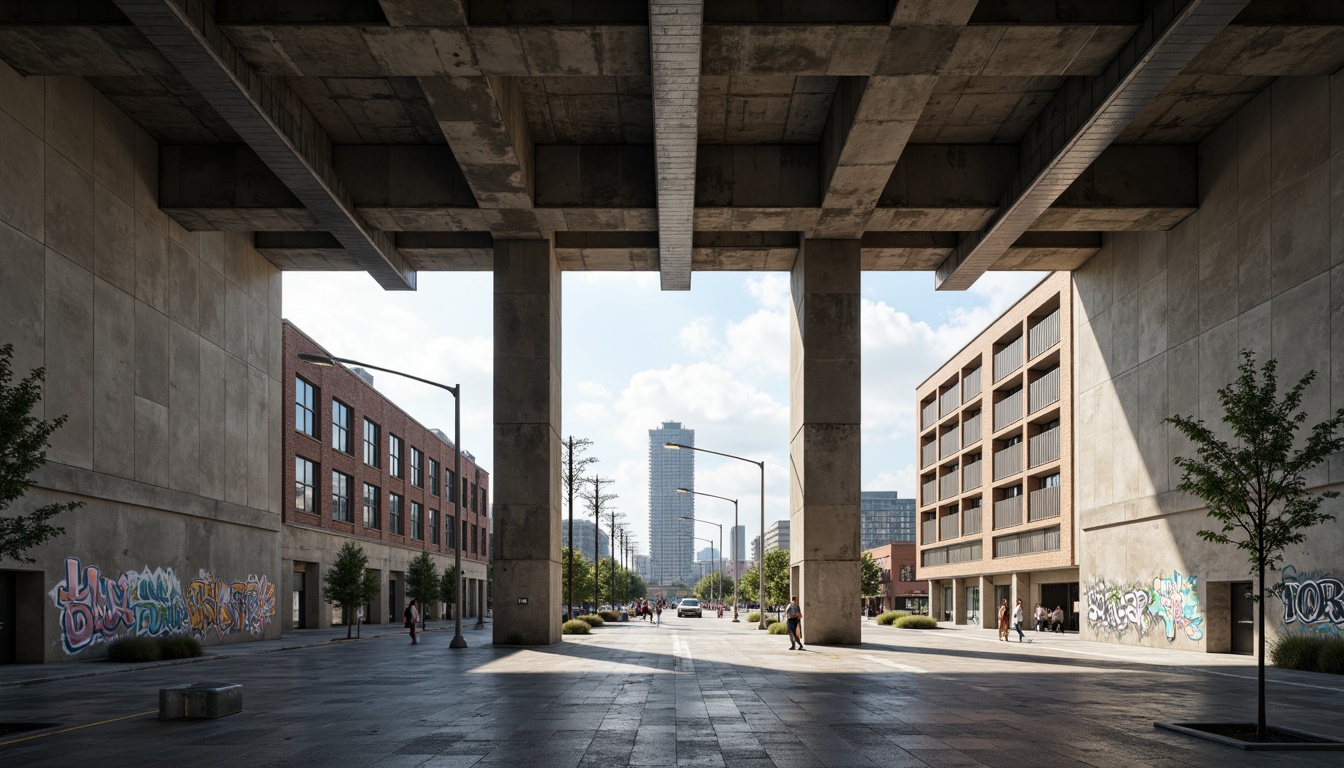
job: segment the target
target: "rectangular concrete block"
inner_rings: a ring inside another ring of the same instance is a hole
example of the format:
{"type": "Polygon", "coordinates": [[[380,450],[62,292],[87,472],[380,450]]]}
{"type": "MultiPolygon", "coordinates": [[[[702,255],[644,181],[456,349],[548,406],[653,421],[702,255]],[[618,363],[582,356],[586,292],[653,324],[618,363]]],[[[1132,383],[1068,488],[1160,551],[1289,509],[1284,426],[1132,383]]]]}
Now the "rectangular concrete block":
{"type": "Polygon", "coordinates": [[[227,333],[227,289],[225,280],[219,272],[202,262],[197,271],[198,283],[197,289],[199,330],[201,337],[217,347],[223,348],[227,333]]]}
{"type": "Polygon", "coordinates": [[[175,323],[170,323],[170,386],[169,409],[170,471],[169,486],[175,490],[196,494],[199,490],[200,447],[201,437],[200,404],[200,337],[189,329],[175,323]]]}
{"type": "Polygon", "coordinates": [[[58,253],[46,250],[45,306],[46,378],[44,392],[47,419],[66,416],[65,424],[52,434],[47,455],[48,460],[91,469],[93,461],[93,374],[94,370],[93,279],[91,273],[58,253]]]}
{"type": "Polygon", "coordinates": [[[134,205],[135,195],[135,123],[101,93],[96,93],[94,107],[94,159],[93,176],[97,183],[129,205],[134,205]]]}
{"type": "Polygon", "coordinates": [[[93,382],[94,394],[93,468],[97,471],[130,479],[135,478],[135,301],[130,295],[107,281],[94,279],[94,357],[93,382]]]}
{"type": "Polygon", "coordinates": [[[44,163],[45,179],[45,244],[90,271],[94,264],[94,184],[91,176],[68,159],[48,146],[44,163]]]}
{"type": "Polygon", "coordinates": [[[1139,289],[1137,305],[1138,319],[1138,355],[1137,360],[1141,364],[1163,353],[1167,348],[1167,276],[1165,272],[1160,272],[1139,289]]]}
{"type": "Polygon", "coordinates": [[[1204,331],[1221,324],[1234,317],[1238,309],[1237,292],[1238,269],[1237,264],[1237,228],[1233,226],[1223,229],[1202,243],[1199,250],[1200,273],[1199,299],[1200,315],[1200,330],[1204,331]]]}
{"type": "Polygon", "coordinates": [[[87,175],[92,176],[94,167],[94,88],[82,77],[48,77],[43,79],[45,87],[45,138],[49,146],[61,154],[87,175]]]}
{"type": "Polygon", "coordinates": [[[1198,250],[1177,256],[1174,254],[1167,271],[1168,329],[1168,338],[1171,344],[1178,344],[1197,336],[1200,331],[1199,295],[1200,287],[1200,254],[1198,250]]]}
{"type": "Polygon", "coordinates": [[[168,271],[167,280],[167,314],[175,321],[192,332],[196,332],[199,326],[198,301],[198,279],[199,260],[184,245],[169,238],[166,249],[166,255],[168,271]]]}
{"type": "Polygon", "coordinates": [[[1321,164],[1276,191],[1271,199],[1271,271],[1274,294],[1279,294],[1325,271],[1329,267],[1330,231],[1329,164],[1321,164]]]}
{"type": "Polygon", "coordinates": [[[1202,244],[1235,222],[1239,210],[1237,156],[1238,120],[1235,115],[1227,121],[1199,145],[1199,182],[1200,192],[1199,215],[1199,239],[1202,244]]]}
{"type": "Polygon", "coordinates": [[[1243,213],[1237,224],[1238,246],[1237,266],[1238,270],[1237,294],[1238,300],[1238,310],[1243,312],[1268,300],[1272,294],[1272,282],[1270,265],[1271,237],[1270,215],[1271,207],[1267,200],[1243,213]]]}
{"type": "Polygon", "coordinates": [[[168,276],[167,250],[168,240],[165,232],[153,224],[152,220],[139,214],[136,218],[136,298],[161,312],[167,312],[168,276]]]}
{"type": "Polygon", "coordinates": [[[247,365],[241,360],[226,353],[224,382],[226,416],[224,422],[224,438],[226,463],[224,500],[238,504],[248,504],[249,432],[248,409],[249,389],[247,365]]]}
{"type": "MultiPolygon", "coordinates": [[[[267,449],[268,437],[278,420],[270,418],[268,411],[268,380],[263,371],[248,367],[248,398],[246,415],[247,431],[247,442],[246,453],[248,460],[247,478],[248,484],[247,505],[257,509],[268,509],[270,505],[269,499],[278,483],[271,484],[271,468],[267,449]]],[[[275,471],[280,472],[282,468],[276,465],[275,471]]]]}
{"type": "Polygon", "coordinates": [[[0,111],[17,121],[38,138],[44,135],[45,89],[44,78],[35,76],[25,77],[6,63],[0,60],[0,93],[5,93],[5,98],[0,105],[0,111]]]}
{"type": "MultiPolygon", "coordinates": [[[[4,279],[0,281],[0,306],[5,308],[0,314],[0,337],[15,346],[13,366],[17,376],[25,376],[29,370],[45,365],[45,321],[44,305],[46,273],[46,253],[40,242],[29,237],[16,228],[0,222],[0,254],[4,254],[4,279]]],[[[4,184],[0,184],[0,196],[4,195],[4,184]]],[[[0,163],[6,155],[0,152],[0,163]]],[[[0,123],[5,119],[0,114],[0,123]]]]}
{"type": "Polygon", "coordinates": [[[1330,155],[1330,83],[1327,77],[1290,77],[1277,79],[1270,87],[1272,102],[1271,192],[1277,193],[1325,162],[1330,155]]]}
{"type": "Polygon", "coordinates": [[[170,320],[150,306],[136,301],[135,314],[136,395],[164,406],[169,405],[170,320]]]}
{"type": "Polygon", "coordinates": [[[1272,133],[1271,129],[1272,89],[1267,88],[1250,101],[1238,114],[1239,125],[1238,146],[1239,212],[1242,216],[1268,200],[1271,190],[1271,159],[1272,133]]]}
{"type": "Polygon", "coordinates": [[[116,195],[103,185],[94,184],[92,225],[93,251],[93,271],[101,278],[129,294],[133,294],[136,288],[136,238],[135,231],[136,217],[132,205],[116,195]]]}
{"type": "Polygon", "coordinates": [[[43,241],[45,208],[44,201],[45,175],[44,166],[45,150],[40,138],[8,113],[0,112],[0,148],[0,178],[6,180],[0,186],[0,220],[38,242],[43,241]]]}
{"type": "Polygon", "coordinates": [[[202,340],[200,347],[200,388],[199,421],[212,430],[199,444],[199,493],[208,498],[221,500],[225,498],[225,474],[227,462],[227,440],[222,438],[218,426],[226,424],[227,413],[226,396],[226,354],[221,348],[207,340],[202,340]]]}
{"type": "Polygon", "coordinates": [[[153,485],[167,487],[170,473],[168,407],[140,396],[135,396],[135,448],[136,480],[153,485]]]}
{"type": "Polygon", "coordinates": [[[181,719],[212,719],[240,713],[243,707],[242,686],[238,684],[211,682],[199,682],[159,689],[159,720],[181,719]]]}

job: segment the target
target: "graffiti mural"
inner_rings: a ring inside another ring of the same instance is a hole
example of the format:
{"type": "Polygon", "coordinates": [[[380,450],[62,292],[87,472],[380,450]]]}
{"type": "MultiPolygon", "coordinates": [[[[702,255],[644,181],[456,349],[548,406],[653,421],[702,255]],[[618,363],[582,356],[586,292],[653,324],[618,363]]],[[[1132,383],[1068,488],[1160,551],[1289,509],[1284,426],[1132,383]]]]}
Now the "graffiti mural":
{"type": "Polygon", "coordinates": [[[1161,625],[1168,641],[1174,641],[1179,631],[1192,640],[1202,639],[1204,618],[1200,609],[1196,577],[1173,572],[1171,577],[1158,576],[1149,584],[1114,584],[1103,581],[1096,581],[1086,589],[1087,621],[1098,634],[1119,638],[1146,636],[1161,625]]]}
{"type": "Polygon", "coordinates": [[[1301,574],[1292,566],[1285,566],[1282,570],[1282,582],[1273,589],[1284,603],[1283,623],[1287,629],[1299,629],[1304,632],[1319,632],[1331,634],[1344,633],[1344,582],[1328,574],[1317,572],[1301,574]]]}
{"type": "Polygon", "coordinates": [[[60,612],[61,642],[67,654],[78,653],[100,642],[110,642],[121,635],[158,636],[189,634],[202,639],[212,632],[219,636],[245,632],[261,634],[276,612],[274,587],[265,576],[249,575],[245,580],[229,582],[201,571],[185,591],[172,568],[145,568],[140,571],[127,571],[114,577],[104,576],[97,565],[84,566],[78,558],[70,557],[65,560],[65,577],[48,594],[60,612]]]}

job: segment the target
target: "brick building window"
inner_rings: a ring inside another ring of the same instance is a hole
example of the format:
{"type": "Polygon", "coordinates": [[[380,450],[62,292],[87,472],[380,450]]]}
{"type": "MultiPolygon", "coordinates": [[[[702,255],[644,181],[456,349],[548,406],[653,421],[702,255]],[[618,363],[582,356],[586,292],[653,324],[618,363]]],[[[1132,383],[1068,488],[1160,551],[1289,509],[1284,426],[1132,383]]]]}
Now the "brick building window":
{"type": "Polygon", "coordinates": [[[429,490],[432,495],[438,496],[440,485],[440,466],[437,460],[429,459],[429,490]]]}
{"type": "Polygon", "coordinates": [[[478,554],[479,550],[477,536],[478,530],[477,525],[473,524],[471,526],[471,536],[470,540],[471,552],[473,554],[478,554]]]}
{"type": "Polygon", "coordinates": [[[398,535],[403,535],[403,511],[404,501],[402,496],[397,494],[389,494],[389,532],[398,535]]]}
{"type": "Polygon", "coordinates": [[[452,470],[447,470],[446,475],[446,480],[447,502],[457,503],[457,493],[456,476],[452,470]]]}
{"type": "Polygon", "coordinates": [[[440,543],[440,528],[438,514],[438,510],[430,509],[428,513],[428,527],[429,539],[431,543],[436,545],[440,543]]]}
{"type": "Polygon", "coordinates": [[[395,435],[389,434],[389,464],[388,471],[391,476],[399,478],[404,478],[404,467],[403,463],[404,441],[399,437],[395,435]]]}
{"type": "Polygon", "coordinates": [[[333,521],[352,522],[351,511],[351,496],[353,481],[352,477],[337,471],[332,471],[332,517],[333,521]]]}
{"type": "Polygon", "coordinates": [[[472,483],[470,493],[470,510],[475,513],[479,511],[478,502],[479,497],[477,491],[478,487],[476,483],[472,483]]]}
{"type": "Polygon", "coordinates": [[[481,526],[479,533],[480,543],[480,554],[487,554],[488,550],[487,541],[488,533],[485,527],[481,526]]]}
{"type": "Polygon", "coordinates": [[[352,454],[351,428],[352,416],[352,408],[338,400],[332,399],[332,448],[347,454],[352,454]]]}
{"type": "Polygon", "coordinates": [[[316,491],[317,493],[316,480],[317,469],[314,463],[304,458],[295,456],[295,510],[301,512],[312,514],[317,514],[316,491]]]}
{"type": "Polygon", "coordinates": [[[376,486],[366,483],[363,487],[363,521],[364,527],[374,529],[380,528],[380,489],[376,486]]]}
{"type": "Polygon", "coordinates": [[[411,537],[417,540],[424,540],[423,519],[423,512],[422,505],[416,501],[412,501],[410,514],[411,518],[411,537]]]}
{"type": "Polygon", "coordinates": [[[375,468],[380,466],[380,451],[379,426],[375,423],[366,418],[363,423],[364,453],[364,461],[367,465],[375,468]]]}
{"type": "Polygon", "coordinates": [[[316,406],[317,394],[314,386],[300,377],[295,377],[295,430],[312,437],[317,437],[317,425],[316,406]]]}
{"type": "Polygon", "coordinates": [[[448,517],[445,511],[445,521],[446,539],[445,543],[448,548],[455,549],[456,545],[455,525],[452,519],[448,517]]]}
{"type": "Polygon", "coordinates": [[[413,487],[423,487],[424,483],[424,457],[423,452],[414,447],[410,447],[410,465],[411,473],[410,481],[413,487]]]}

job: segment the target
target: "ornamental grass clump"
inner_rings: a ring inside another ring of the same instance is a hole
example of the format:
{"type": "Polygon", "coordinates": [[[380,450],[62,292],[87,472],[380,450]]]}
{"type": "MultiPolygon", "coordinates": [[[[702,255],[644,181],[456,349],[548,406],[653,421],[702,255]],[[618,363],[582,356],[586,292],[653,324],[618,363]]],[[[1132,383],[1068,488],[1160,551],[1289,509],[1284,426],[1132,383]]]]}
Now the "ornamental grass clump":
{"type": "Polygon", "coordinates": [[[1344,638],[1338,637],[1331,637],[1323,644],[1318,657],[1318,671],[1329,674],[1344,675],[1344,638]]]}
{"type": "Polygon", "coordinates": [[[562,626],[562,630],[563,634],[588,634],[590,631],[590,626],[587,622],[580,619],[573,619],[565,622],[562,626]]]}
{"type": "Polygon", "coordinates": [[[748,613],[747,618],[748,623],[754,623],[759,622],[760,618],[760,611],[753,611],[748,613]]]}
{"type": "Polygon", "coordinates": [[[932,617],[920,615],[908,615],[896,618],[892,626],[902,629],[937,629],[937,623],[932,617]]]}
{"type": "Polygon", "coordinates": [[[776,621],[768,625],[768,633],[772,635],[780,635],[787,634],[787,627],[785,623],[776,621]]]}
{"type": "Polygon", "coordinates": [[[782,623],[776,618],[767,616],[764,621],[766,627],[768,628],[778,623],[782,623]]]}
{"type": "Polygon", "coordinates": [[[578,620],[585,622],[592,628],[603,626],[605,622],[601,616],[596,614],[587,614],[578,616],[578,620]]]}
{"type": "Polygon", "coordinates": [[[126,636],[118,639],[109,644],[107,657],[109,661],[120,663],[140,663],[157,661],[160,657],[159,646],[153,639],[134,636],[126,636]]]}
{"type": "Polygon", "coordinates": [[[1270,650],[1270,660],[1275,666],[1286,669],[1344,675],[1344,638],[1321,634],[1296,634],[1279,639],[1270,650]]]}
{"type": "Polygon", "coordinates": [[[618,622],[620,618],[619,612],[614,610],[600,610],[597,615],[605,622],[618,622]]]}
{"type": "Polygon", "coordinates": [[[193,658],[203,656],[203,647],[199,640],[185,636],[174,636],[157,639],[157,643],[160,659],[175,659],[193,658]]]}
{"type": "Polygon", "coordinates": [[[892,625],[896,619],[912,615],[907,611],[892,610],[883,612],[876,617],[876,620],[879,625],[892,625]]]}

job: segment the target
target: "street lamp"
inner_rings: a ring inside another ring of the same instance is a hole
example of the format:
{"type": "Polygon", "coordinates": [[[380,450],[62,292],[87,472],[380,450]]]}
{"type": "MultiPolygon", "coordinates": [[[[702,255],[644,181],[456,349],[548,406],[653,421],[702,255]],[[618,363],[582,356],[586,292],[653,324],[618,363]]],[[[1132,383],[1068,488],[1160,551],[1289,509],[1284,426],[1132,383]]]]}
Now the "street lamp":
{"type": "MultiPolygon", "coordinates": [[[[738,500],[685,488],[678,488],[676,492],[712,497],[727,501],[731,501],[734,505],[734,538],[735,548],[733,561],[734,565],[734,601],[732,623],[738,623],[738,581],[739,577],[737,551],[741,544],[737,539],[738,535],[738,500]]],[[[721,541],[720,551],[722,556],[723,549],[721,541]]]]}
{"type": "MultiPolygon", "coordinates": [[[[703,541],[709,544],[712,552],[715,544],[712,539],[702,537],[694,536],[693,534],[689,537],[693,540],[703,541]]],[[[711,588],[710,596],[713,597],[714,593],[711,588]]],[[[691,519],[689,518],[682,518],[685,519],[691,519]]]]}
{"type": "Polygon", "coordinates": [[[765,474],[765,462],[752,460],[743,457],[677,443],[669,442],[663,446],[668,449],[682,449],[709,453],[715,455],[736,459],[756,465],[760,470],[760,508],[761,538],[761,562],[758,568],[759,596],[759,621],[758,629],[763,630],[768,629],[765,619],[765,595],[764,560],[765,507],[764,496],[765,474]]]}
{"type": "Polygon", "coordinates": [[[300,361],[324,367],[330,367],[337,363],[355,365],[403,377],[446,390],[454,396],[454,486],[452,495],[455,500],[454,537],[454,567],[456,575],[454,607],[455,635],[450,644],[450,648],[459,649],[468,647],[462,633],[462,605],[463,597],[461,561],[462,550],[461,517],[463,502],[460,486],[461,481],[460,400],[460,384],[451,386],[432,381],[398,371],[364,363],[350,359],[318,354],[301,353],[297,355],[300,361]]]}
{"type": "MultiPolygon", "coordinates": [[[[689,516],[681,516],[680,519],[709,524],[714,525],[719,528],[720,537],[719,546],[719,558],[718,581],[719,602],[721,606],[722,590],[721,579],[723,575],[723,528],[721,524],[715,523],[710,521],[689,516]]],[[[690,492],[685,489],[678,488],[678,492],[690,492]]]]}

